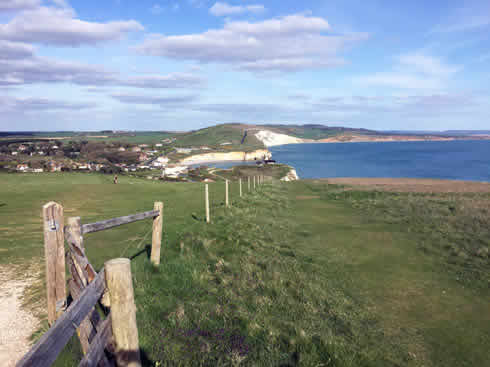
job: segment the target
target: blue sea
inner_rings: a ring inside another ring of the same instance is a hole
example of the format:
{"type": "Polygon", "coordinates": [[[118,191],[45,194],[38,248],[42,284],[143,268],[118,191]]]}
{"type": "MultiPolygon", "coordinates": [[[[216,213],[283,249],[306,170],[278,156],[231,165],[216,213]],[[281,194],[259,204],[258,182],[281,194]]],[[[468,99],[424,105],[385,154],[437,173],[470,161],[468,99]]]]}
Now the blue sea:
{"type": "Polygon", "coordinates": [[[458,141],[394,142],[340,143],[295,144],[279,146],[268,148],[272,153],[272,158],[278,162],[294,166],[300,178],[358,177],[429,178],[461,180],[490,181],[490,140],[458,141]]]}

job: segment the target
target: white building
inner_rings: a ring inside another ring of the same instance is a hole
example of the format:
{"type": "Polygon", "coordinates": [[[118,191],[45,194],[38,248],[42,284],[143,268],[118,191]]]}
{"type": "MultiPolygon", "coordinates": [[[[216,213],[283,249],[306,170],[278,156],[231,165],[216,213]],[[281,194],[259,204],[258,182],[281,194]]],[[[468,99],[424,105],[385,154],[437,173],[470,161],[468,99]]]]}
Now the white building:
{"type": "Polygon", "coordinates": [[[167,167],[162,170],[162,177],[167,177],[176,178],[181,174],[187,173],[189,171],[188,170],[187,166],[174,166],[172,167],[167,167]]]}

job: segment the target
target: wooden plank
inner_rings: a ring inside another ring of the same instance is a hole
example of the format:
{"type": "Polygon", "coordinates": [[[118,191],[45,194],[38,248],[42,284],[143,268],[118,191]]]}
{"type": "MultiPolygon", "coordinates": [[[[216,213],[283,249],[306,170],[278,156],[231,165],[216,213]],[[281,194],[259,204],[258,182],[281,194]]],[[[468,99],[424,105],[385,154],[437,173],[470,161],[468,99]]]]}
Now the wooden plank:
{"type": "MultiPolygon", "coordinates": [[[[78,337],[80,341],[84,355],[90,352],[95,339],[103,329],[103,324],[100,315],[94,307],[83,321],[77,331],[78,337]]],[[[82,290],[79,286],[73,279],[70,279],[69,284],[69,289],[73,299],[78,299],[82,290]]],[[[98,364],[94,364],[93,366],[105,367],[109,367],[113,365],[103,353],[98,360],[98,364]]],[[[104,346],[110,347],[110,339],[104,346]]]]}
{"type": "Polygon", "coordinates": [[[87,224],[82,225],[82,234],[90,233],[108,229],[114,227],[122,225],[152,217],[155,217],[159,215],[159,210],[153,210],[145,212],[106,220],[93,223],[87,224]]]}
{"type": "Polygon", "coordinates": [[[46,272],[47,306],[48,318],[49,325],[52,325],[55,321],[66,308],[66,290],[65,267],[64,230],[64,225],[63,206],[54,202],[49,202],[43,206],[44,245],[46,272]]]}
{"type": "MultiPolygon", "coordinates": [[[[81,323],[77,331],[77,335],[79,339],[82,351],[85,355],[88,351],[90,346],[90,340],[94,338],[96,334],[95,330],[87,317],[81,322],[81,323]]],[[[74,300],[78,299],[82,291],[75,283],[76,282],[72,279],[68,282],[69,290],[71,295],[74,300]]],[[[93,308],[90,312],[91,313],[93,312],[93,308]]]]}
{"type": "Polygon", "coordinates": [[[67,226],[65,226],[65,238],[68,243],[74,263],[84,284],[85,285],[93,280],[96,274],[96,273],[91,264],[89,263],[85,253],[83,242],[81,221],[80,217],[70,217],[67,221],[67,226]]]}
{"type": "Polygon", "coordinates": [[[152,241],[151,255],[150,257],[153,264],[159,266],[160,262],[161,242],[162,236],[163,210],[163,202],[154,202],[154,211],[158,211],[159,215],[153,218],[152,241]]]}
{"type": "Polygon", "coordinates": [[[94,281],[83,290],[79,298],[72,303],[65,313],[63,313],[55,323],[17,364],[17,367],[31,366],[42,367],[49,367],[54,362],[73,334],[101,296],[105,287],[105,272],[103,268],[94,281]]]}
{"type": "Polygon", "coordinates": [[[248,176],[248,189],[249,193],[251,189],[251,185],[250,176],[248,176]]]}
{"type": "Polygon", "coordinates": [[[239,182],[239,196],[242,197],[242,181],[240,177],[239,182]]]}
{"type": "Polygon", "coordinates": [[[131,264],[129,259],[121,258],[111,260],[105,263],[107,288],[109,292],[111,307],[112,330],[115,348],[116,366],[141,367],[141,363],[136,318],[136,309],[134,301],[134,295],[131,271],[131,264]]]}
{"type": "Polygon", "coordinates": [[[205,184],[205,204],[206,218],[206,222],[209,223],[210,223],[210,217],[209,200],[209,193],[208,184],[205,184]]]}
{"type": "Polygon", "coordinates": [[[112,325],[110,315],[102,323],[99,331],[95,338],[91,342],[89,351],[84,357],[79,364],[79,367],[91,367],[95,366],[100,365],[99,361],[107,358],[104,354],[104,350],[107,345],[112,337],[112,325]]]}

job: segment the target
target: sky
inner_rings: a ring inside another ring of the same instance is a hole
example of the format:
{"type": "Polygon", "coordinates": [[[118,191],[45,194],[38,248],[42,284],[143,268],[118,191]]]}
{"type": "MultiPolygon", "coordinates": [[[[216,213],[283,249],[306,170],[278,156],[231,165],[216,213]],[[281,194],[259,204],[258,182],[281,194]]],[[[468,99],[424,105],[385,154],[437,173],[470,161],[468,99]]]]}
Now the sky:
{"type": "Polygon", "coordinates": [[[190,130],[227,122],[286,124],[318,124],[386,130],[490,129],[490,1],[417,0],[409,1],[375,0],[310,1],[284,0],[230,0],[224,1],[188,0],[0,0],[0,131],[98,130],[190,130]]]}

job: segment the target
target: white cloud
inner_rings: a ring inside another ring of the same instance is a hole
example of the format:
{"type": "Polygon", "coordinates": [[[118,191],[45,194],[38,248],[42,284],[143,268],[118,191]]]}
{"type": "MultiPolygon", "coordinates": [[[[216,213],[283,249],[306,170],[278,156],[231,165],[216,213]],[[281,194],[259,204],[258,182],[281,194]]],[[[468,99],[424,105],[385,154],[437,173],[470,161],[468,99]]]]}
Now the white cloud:
{"type": "Polygon", "coordinates": [[[451,76],[462,69],[460,66],[446,64],[438,58],[418,53],[405,54],[398,57],[395,65],[392,71],[380,72],[354,78],[354,82],[367,85],[375,85],[401,89],[437,90],[444,88],[451,76]]]}
{"type": "Polygon", "coordinates": [[[166,75],[154,75],[144,76],[130,77],[125,80],[120,82],[123,85],[132,87],[164,89],[175,88],[195,88],[204,86],[207,82],[203,78],[191,73],[184,73],[176,72],[174,73],[170,73],[166,75]]]}
{"type": "Polygon", "coordinates": [[[78,103],[41,98],[17,98],[6,96],[0,96],[0,111],[5,112],[26,112],[35,111],[58,110],[76,110],[96,107],[95,103],[78,103]]]}
{"type": "Polygon", "coordinates": [[[4,41],[0,41],[0,86],[7,86],[26,85],[40,83],[67,83],[80,85],[101,86],[123,86],[139,88],[160,89],[183,88],[199,88],[205,86],[206,80],[193,73],[170,73],[166,75],[142,75],[124,77],[99,65],[90,65],[74,62],[67,62],[45,57],[35,56],[33,47],[27,44],[4,41]]]}
{"type": "Polygon", "coordinates": [[[27,44],[0,40],[0,59],[8,60],[19,59],[27,58],[33,56],[34,50],[34,46],[27,44]]]}
{"type": "Polygon", "coordinates": [[[165,106],[172,106],[185,104],[193,102],[197,99],[197,95],[171,96],[149,96],[145,95],[125,94],[112,94],[111,97],[123,103],[134,104],[145,104],[165,106]]]}
{"type": "Polygon", "coordinates": [[[35,7],[39,6],[40,2],[40,0],[1,0],[0,3],[0,12],[3,11],[16,11],[35,8],[35,7]]]}
{"type": "Polygon", "coordinates": [[[324,68],[341,64],[343,60],[338,54],[349,45],[367,38],[367,34],[360,33],[341,35],[323,34],[331,29],[326,19],[298,14],[253,23],[242,21],[227,22],[222,29],[212,30],[197,34],[168,36],[156,34],[149,37],[137,49],[145,54],[183,60],[195,60],[202,63],[218,63],[231,64],[237,69],[256,72],[267,71],[293,71],[317,68],[324,68]]]}
{"type": "Polygon", "coordinates": [[[490,4],[488,1],[474,0],[465,0],[462,6],[451,11],[444,21],[433,28],[430,33],[444,33],[465,32],[482,30],[490,26],[490,4]]]}
{"type": "Polygon", "coordinates": [[[259,4],[253,5],[240,5],[236,6],[230,5],[224,2],[217,2],[209,9],[209,13],[215,16],[220,16],[233,15],[240,14],[248,12],[253,13],[260,13],[265,11],[265,7],[259,4]]]}
{"type": "Polygon", "coordinates": [[[105,23],[88,22],[76,18],[76,14],[71,8],[45,7],[39,7],[31,10],[26,10],[17,15],[8,23],[4,24],[0,24],[0,39],[15,41],[72,46],[78,46],[84,44],[95,44],[103,41],[116,40],[121,38],[127,33],[131,31],[139,31],[144,29],[142,25],[134,20],[124,21],[113,21],[105,23]]]}
{"type": "Polygon", "coordinates": [[[448,65],[443,63],[440,59],[430,56],[425,55],[420,53],[413,53],[399,56],[399,62],[401,66],[406,66],[412,68],[417,72],[427,75],[432,76],[448,76],[460,70],[461,68],[457,66],[448,65]]]}
{"type": "Polygon", "coordinates": [[[165,9],[158,4],[154,4],[151,8],[150,10],[152,14],[156,15],[161,14],[164,10],[165,9]]]}

